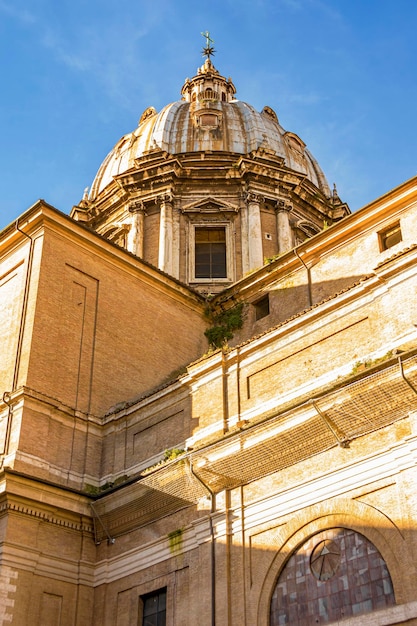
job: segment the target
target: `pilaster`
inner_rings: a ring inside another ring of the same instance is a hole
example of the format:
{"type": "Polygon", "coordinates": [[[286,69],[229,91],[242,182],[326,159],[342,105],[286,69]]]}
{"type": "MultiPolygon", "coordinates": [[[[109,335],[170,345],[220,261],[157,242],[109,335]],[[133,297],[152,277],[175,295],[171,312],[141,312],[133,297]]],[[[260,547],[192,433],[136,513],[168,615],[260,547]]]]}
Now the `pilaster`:
{"type": "Polygon", "coordinates": [[[128,250],[137,256],[143,259],[144,243],[144,225],[145,207],[143,201],[139,200],[136,200],[129,205],[129,212],[132,213],[132,222],[133,227],[130,232],[131,232],[128,242],[128,250]]]}
{"type": "Polygon", "coordinates": [[[281,199],[276,202],[277,235],[278,233],[278,252],[282,254],[293,248],[293,237],[289,217],[289,215],[293,208],[291,204],[287,201],[281,199]]]}
{"type": "Polygon", "coordinates": [[[158,265],[159,269],[171,275],[172,275],[173,261],[172,255],[173,245],[173,218],[172,195],[169,193],[159,196],[156,201],[160,204],[160,219],[159,242],[158,265]]]}
{"type": "Polygon", "coordinates": [[[249,192],[246,197],[248,216],[248,241],[249,263],[249,271],[259,268],[263,266],[263,256],[262,233],[260,209],[260,205],[263,200],[262,196],[255,193],[249,192]]]}

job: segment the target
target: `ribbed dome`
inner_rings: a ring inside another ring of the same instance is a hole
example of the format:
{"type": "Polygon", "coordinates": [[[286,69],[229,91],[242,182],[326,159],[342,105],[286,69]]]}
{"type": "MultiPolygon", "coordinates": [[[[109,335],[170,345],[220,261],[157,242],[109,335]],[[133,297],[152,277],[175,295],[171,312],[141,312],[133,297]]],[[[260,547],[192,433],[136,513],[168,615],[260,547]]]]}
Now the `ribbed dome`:
{"type": "Polygon", "coordinates": [[[158,114],[152,106],[145,110],[135,131],[122,137],[103,162],[94,180],[89,197],[93,200],[112,182],[113,178],[135,167],[135,160],[155,150],[161,150],[173,155],[190,152],[222,151],[239,155],[245,155],[262,147],[283,159],[283,165],[306,176],[327,197],[331,196],[328,184],[317,162],[297,135],[286,131],[279,123],[275,112],[268,106],[261,112],[256,111],[251,105],[235,99],[235,88],[231,80],[220,75],[208,58],[194,78],[186,81],[182,89],[183,99],[167,105],[158,114]]]}

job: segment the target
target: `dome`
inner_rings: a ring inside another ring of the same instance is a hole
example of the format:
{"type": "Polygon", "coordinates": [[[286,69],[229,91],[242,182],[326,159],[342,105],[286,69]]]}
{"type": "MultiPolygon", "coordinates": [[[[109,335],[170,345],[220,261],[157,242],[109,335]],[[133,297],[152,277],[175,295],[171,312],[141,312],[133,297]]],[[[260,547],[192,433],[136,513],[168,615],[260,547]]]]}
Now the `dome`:
{"type": "Polygon", "coordinates": [[[320,166],[298,136],[282,127],[274,110],[266,105],[260,112],[249,104],[238,100],[232,80],[221,75],[211,62],[212,48],[208,46],[203,50],[207,58],[194,77],[185,81],[181,91],[181,99],[167,105],[158,113],[151,105],[142,114],[136,129],[121,138],[99,168],[91,189],[70,214],[105,238],[167,274],[204,293],[217,293],[264,265],[268,260],[287,251],[349,213],[349,208],[339,199],[335,188],[331,194],[320,166]]]}
{"type": "Polygon", "coordinates": [[[135,167],[137,160],[157,150],[173,155],[185,153],[220,152],[245,155],[262,148],[281,159],[284,166],[304,176],[316,186],[325,197],[330,197],[329,187],[322,171],[302,140],[296,134],[287,131],[280,125],[277,114],[266,105],[260,113],[252,106],[235,98],[236,91],[231,79],[221,76],[208,57],[193,79],[186,79],[182,91],[182,99],[167,105],[158,113],[153,107],[147,108],[141,116],[138,126],[134,131],[123,136],[108,155],[99,169],[90,191],[89,199],[94,201],[114,178],[135,167]]]}

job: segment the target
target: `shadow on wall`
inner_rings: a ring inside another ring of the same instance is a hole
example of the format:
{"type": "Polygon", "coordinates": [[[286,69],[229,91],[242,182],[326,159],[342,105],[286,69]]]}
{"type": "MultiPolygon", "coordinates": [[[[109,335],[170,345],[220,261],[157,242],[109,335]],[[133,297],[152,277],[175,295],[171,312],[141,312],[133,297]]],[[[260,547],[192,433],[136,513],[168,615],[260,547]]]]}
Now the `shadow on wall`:
{"type": "MultiPolygon", "coordinates": [[[[253,528],[248,525],[245,531],[214,538],[214,568],[212,572],[215,582],[214,599],[210,590],[210,574],[213,555],[208,541],[200,544],[196,552],[183,550],[188,538],[185,533],[182,543],[168,561],[154,566],[150,572],[137,572],[129,578],[129,587],[124,590],[120,580],[116,586],[101,585],[96,590],[96,604],[104,613],[96,616],[104,626],[110,626],[110,607],[117,605],[117,626],[129,626],[136,623],[142,596],[158,586],[167,588],[167,612],[171,617],[168,623],[186,625],[195,623],[242,624],[261,626],[311,626],[336,623],[347,618],[349,624],[364,625],[363,616],[372,613],[375,624],[417,624],[417,606],[415,602],[416,569],[415,564],[416,528],[398,527],[382,512],[373,506],[352,499],[338,498],[253,528]],[[213,607],[215,611],[215,621],[209,622],[213,607]],[[384,612],[383,621],[378,620],[378,611],[384,612]]],[[[239,514],[236,509],[233,522],[240,525],[239,514]]],[[[174,518],[165,522],[178,523],[174,518]]]]}
{"type": "Polygon", "coordinates": [[[306,283],[294,285],[287,280],[273,286],[259,298],[251,302],[251,306],[243,314],[244,321],[243,328],[235,332],[230,345],[237,345],[246,340],[251,336],[259,334],[277,325],[282,324],[293,317],[299,315],[312,307],[338,295],[342,292],[355,286],[365,279],[365,275],[358,275],[327,281],[322,281],[310,286],[306,283]]]}

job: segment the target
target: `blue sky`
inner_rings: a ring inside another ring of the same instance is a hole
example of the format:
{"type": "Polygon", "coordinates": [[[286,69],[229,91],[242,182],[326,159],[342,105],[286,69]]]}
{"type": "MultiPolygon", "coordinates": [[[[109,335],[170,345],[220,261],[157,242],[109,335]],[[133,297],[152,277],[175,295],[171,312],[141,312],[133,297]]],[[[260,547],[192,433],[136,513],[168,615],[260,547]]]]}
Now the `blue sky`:
{"type": "Polygon", "coordinates": [[[192,76],[203,62],[201,51],[204,41],[200,33],[208,29],[215,41],[214,64],[223,75],[232,77],[239,98],[261,110],[266,104],[274,108],[283,127],[300,135],[319,162],[331,186],[335,181],[341,197],[354,211],[417,173],[417,134],[416,113],[417,91],[417,2],[407,0],[214,0],[202,2],[171,0],[0,0],[0,47],[2,78],[2,97],[0,101],[0,230],[40,198],[67,213],[81,198],[105,156],[122,135],[134,129],[143,110],[152,105],[159,111],[166,103],[178,100],[184,79],[192,76]]]}

